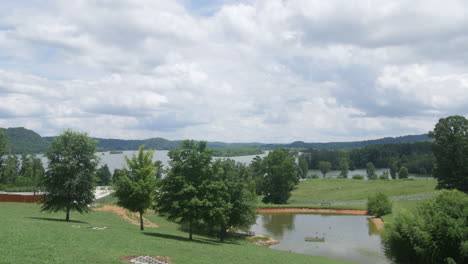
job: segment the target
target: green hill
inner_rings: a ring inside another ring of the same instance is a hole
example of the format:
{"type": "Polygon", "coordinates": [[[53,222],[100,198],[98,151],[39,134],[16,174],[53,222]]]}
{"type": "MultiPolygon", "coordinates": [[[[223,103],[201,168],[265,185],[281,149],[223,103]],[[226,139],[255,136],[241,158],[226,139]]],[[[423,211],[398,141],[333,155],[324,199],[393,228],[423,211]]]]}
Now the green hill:
{"type": "Polygon", "coordinates": [[[47,151],[49,144],[49,142],[40,136],[40,135],[33,131],[22,127],[18,127],[14,128],[6,128],[8,129],[0,128],[2,130],[3,130],[8,137],[8,148],[12,154],[33,153],[39,153],[47,151]]]}

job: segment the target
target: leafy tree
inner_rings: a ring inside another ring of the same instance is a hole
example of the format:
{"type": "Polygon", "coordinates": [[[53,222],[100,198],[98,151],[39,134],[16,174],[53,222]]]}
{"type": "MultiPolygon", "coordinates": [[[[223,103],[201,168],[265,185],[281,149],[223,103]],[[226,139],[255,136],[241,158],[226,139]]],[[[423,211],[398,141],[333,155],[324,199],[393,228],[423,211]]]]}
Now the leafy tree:
{"type": "Polygon", "coordinates": [[[113,176],[112,175],[112,180],[115,184],[117,182],[120,177],[126,174],[126,170],[124,169],[114,169],[113,176]]]}
{"type": "Polygon", "coordinates": [[[385,171],[383,171],[379,177],[379,179],[384,180],[389,180],[389,173],[385,171]]]}
{"type": "Polygon", "coordinates": [[[375,180],[377,177],[375,170],[376,171],[374,164],[372,162],[368,162],[366,166],[366,170],[367,178],[370,180],[375,180]]]}
{"type": "Polygon", "coordinates": [[[342,158],[341,160],[340,158],[340,172],[339,177],[342,178],[348,178],[349,170],[348,160],[346,158],[342,158]]]}
{"type": "Polygon", "coordinates": [[[255,184],[255,190],[257,195],[261,195],[264,191],[265,181],[265,176],[266,172],[262,157],[257,156],[255,157],[254,157],[249,167],[250,168],[250,172],[253,177],[255,184]]]}
{"type": "Polygon", "coordinates": [[[213,165],[214,178],[211,185],[216,184],[215,188],[207,188],[210,201],[218,201],[210,212],[206,216],[205,220],[210,226],[215,227],[219,230],[219,235],[220,241],[223,241],[228,228],[234,228],[249,229],[251,225],[255,223],[256,219],[256,202],[255,187],[250,175],[248,167],[241,163],[228,159],[224,160],[216,160],[213,165]],[[220,193],[215,192],[220,190],[220,193]]]}
{"type": "Polygon", "coordinates": [[[384,215],[388,214],[392,212],[392,203],[385,194],[379,192],[375,194],[368,197],[367,208],[368,213],[375,216],[380,217],[384,215]]]}
{"type": "Polygon", "coordinates": [[[211,170],[210,166],[211,160],[211,154],[207,148],[207,143],[203,141],[198,142],[186,140],[181,143],[181,147],[171,150],[168,154],[171,166],[167,175],[160,183],[160,189],[157,195],[155,209],[169,220],[188,226],[189,232],[189,239],[192,240],[192,236],[195,225],[209,213],[210,206],[206,206],[211,203],[204,188],[211,177],[211,170]]]}
{"type": "Polygon", "coordinates": [[[97,182],[98,185],[105,185],[103,186],[109,185],[112,179],[112,175],[106,163],[105,165],[100,167],[96,172],[96,175],[98,179],[97,182]]]}
{"type": "Polygon", "coordinates": [[[446,118],[441,118],[434,128],[434,131],[429,132],[430,137],[434,138],[433,151],[435,158],[435,165],[433,175],[438,181],[437,188],[453,189],[457,189],[466,193],[468,192],[468,120],[462,116],[450,116],[446,118]]]}
{"type": "Polygon", "coordinates": [[[319,170],[322,172],[323,178],[325,178],[327,173],[331,170],[332,166],[332,164],[330,162],[326,161],[319,161],[318,166],[319,170]]]}
{"type": "Polygon", "coordinates": [[[398,166],[398,162],[397,159],[393,158],[390,158],[389,162],[390,176],[393,178],[391,179],[395,179],[397,178],[397,174],[399,170],[398,166]]]}
{"type": "Polygon", "coordinates": [[[468,212],[468,195],[456,190],[449,191],[445,190],[436,197],[425,201],[418,206],[414,212],[403,212],[397,215],[391,225],[385,227],[382,236],[382,241],[386,255],[396,263],[413,264],[467,263],[468,259],[468,230],[467,226],[468,212]]]}
{"type": "Polygon", "coordinates": [[[93,202],[94,196],[93,190],[95,186],[95,172],[98,161],[95,155],[96,146],[96,142],[90,138],[84,133],[75,132],[70,130],[66,130],[53,140],[46,155],[49,161],[47,174],[44,180],[45,191],[46,193],[43,199],[42,211],[55,212],[64,210],[66,213],[66,221],[70,220],[70,211],[74,210],[80,213],[89,211],[89,205],[93,202]]]}
{"type": "Polygon", "coordinates": [[[408,171],[408,169],[407,168],[403,166],[403,167],[400,168],[398,176],[399,176],[399,179],[407,179],[409,174],[408,171]]]}
{"type": "Polygon", "coordinates": [[[154,163],[154,164],[157,169],[155,174],[155,178],[157,179],[161,179],[164,172],[164,166],[162,162],[163,161],[157,160],[154,163]]]}
{"type": "Polygon", "coordinates": [[[131,159],[125,157],[128,168],[127,172],[118,179],[115,185],[115,195],[118,199],[117,204],[127,209],[132,212],[138,212],[140,217],[140,230],[144,230],[143,215],[152,204],[155,188],[155,174],[157,169],[152,160],[154,152],[152,151],[144,151],[144,146],[140,146],[138,156],[133,155],[131,159]]]}
{"type": "Polygon", "coordinates": [[[263,163],[265,171],[264,186],[263,194],[264,194],[263,202],[268,203],[285,204],[291,195],[291,193],[298,181],[298,174],[297,176],[298,168],[293,153],[286,149],[276,149],[272,151],[264,158],[263,163]]]}
{"type": "Polygon", "coordinates": [[[0,161],[3,156],[3,155],[7,154],[8,150],[7,152],[8,143],[8,139],[7,135],[2,131],[4,130],[0,130],[0,161]]]}
{"type": "Polygon", "coordinates": [[[15,184],[19,176],[20,166],[20,162],[17,156],[15,155],[8,155],[6,159],[4,160],[4,164],[1,169],[1,176],[0,183],[11,185],[15,184]]]}
{"type": "Polygon", "coordinates": [[[307,175],[309,168],[307,159],[305,154],[300,154],[298,158],[298,164],[300,171],[300,176],[303,180],[304,179],[308,176],[307,175]]]}
{"type": "Polygon", "coordinates": [[[44,168],[41,159],[37,157],[34,153],[31,157],[32,165],[32,184],[34,195],[38,192],[42,190],[44,186],[45,169],[44,168]]]}

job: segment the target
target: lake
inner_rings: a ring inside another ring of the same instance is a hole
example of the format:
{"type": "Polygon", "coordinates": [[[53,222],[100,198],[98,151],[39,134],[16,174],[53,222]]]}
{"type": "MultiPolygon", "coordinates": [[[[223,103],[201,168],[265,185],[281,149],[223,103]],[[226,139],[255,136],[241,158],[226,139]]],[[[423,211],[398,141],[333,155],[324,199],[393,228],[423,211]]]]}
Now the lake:
{"type": "Polygon", "coordinates": [[[265,234],[281,242],[275,245],[270,246],[269,248],[309,255],[322,256],[330,258],[365,264],[386,264],[390,263],[385,257],[381,248],[381,239],[379,234],[375,232],[367,216],[330,215],[310,214],[259,214],[255,225],[250,229],[257,234],[265,234]],[[324,237],[326,242],[309,242],[305,241],[305,237],[324,237]]]}
{"type": "MultiPolygon", "coordinates": [[[[353,175],[358,174],[362,175],[367,179],[366,169],[358,169],[354,170],[350,170],[349,169],[348,178],[352,178],[353,175]]],[[[432,178],[432,176],[428,174],[428,175],[409,173],[408,177],[410,178],[421,179],[427,179],[432,178]]],[[[337,170],[331,170],[326,174],[326,178],[337,178],[341,171],[337,170]]],[[[375,170],[375,172],[379,177],[383,172],[387,172],[389,173],[389,177],[391,180],[390,173],[390,169],[388,168],[380,168],[375,170]]],[[[320,170],[309,170],[308,175],[312,175],[315,174],[322,178],[322,174],[320,170]]]]}

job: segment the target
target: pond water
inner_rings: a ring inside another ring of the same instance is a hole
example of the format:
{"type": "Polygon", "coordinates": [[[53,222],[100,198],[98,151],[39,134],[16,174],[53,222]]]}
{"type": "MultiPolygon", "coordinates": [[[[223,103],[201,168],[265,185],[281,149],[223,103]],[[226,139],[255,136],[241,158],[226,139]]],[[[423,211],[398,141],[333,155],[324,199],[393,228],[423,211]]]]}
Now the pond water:
{"type": "Polygon", "coordinates": [[[265,234],[281,242],[269,248],[310,255],[321,256],[358,263],[367,264],[386,264],[390,263],[385,257],[381,248],[381,244],[380,235],[375,230],[366,216],[326,215],[314,214],[262,214],[258,216],[256,224],[250,229],[257,234],[265,234]],[[323,242],[309,242],[305,241],[305,237],[322,237],[326,240],[323,242]]]}

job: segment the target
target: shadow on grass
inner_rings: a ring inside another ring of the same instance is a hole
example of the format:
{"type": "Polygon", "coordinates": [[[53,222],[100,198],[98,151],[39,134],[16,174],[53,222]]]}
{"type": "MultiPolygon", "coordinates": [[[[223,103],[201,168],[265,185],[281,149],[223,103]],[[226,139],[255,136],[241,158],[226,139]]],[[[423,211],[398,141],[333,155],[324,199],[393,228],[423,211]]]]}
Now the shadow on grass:
{"type": "Polygon", "coordinates": [[[52,218],[40,217],[26,217],[26,218],[38,220],[50,221],[61,222],[78,223],[90,224],[87,222],[75,220],[72,220],[66,221],[63,219],[52,218]]]}
{"type": "Polygon", "coordinates": [[[184,237],[167,234],[155,233],[143,232],[144,235],[162,238],[166,239],[170,239],[174,240],[190,242],[195,243],[205,244],[212,245],[218,245],[221,243],[216,242],[206,239],[193,239],[191,242],[188,238],[184,237]]]}

